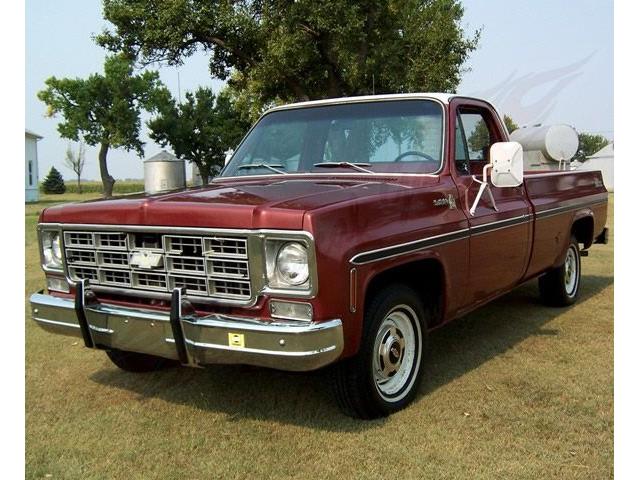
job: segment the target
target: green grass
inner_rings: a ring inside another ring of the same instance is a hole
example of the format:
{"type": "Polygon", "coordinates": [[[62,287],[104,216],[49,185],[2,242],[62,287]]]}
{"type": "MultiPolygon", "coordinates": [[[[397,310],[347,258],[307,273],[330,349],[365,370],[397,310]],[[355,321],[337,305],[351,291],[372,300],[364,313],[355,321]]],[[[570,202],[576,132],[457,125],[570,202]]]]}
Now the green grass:
{"type": "MultiPolygon", "coordinates": [[[[405,410],[386,419],[368,422],[343,417],[332,400],[325,372],[293,374],[240,366],[217,366],[203,370],[177,369],[151,374],[128,374],[113,366],[102,352],[85,349],[77,339],[50,335],[26,320],[26,478],[104,479],[279,478],[384,478],[513,479],[572,478],[605,479],[613,475],[613,235],[608,246],[595,246],[583,261],[583,282],[580,302],[567,310],[541,306],[534,281],[431,335],[429,365],[417,401],[405,410]]],[[[37,215],[35,206],[26,216],[26,294],[43,287],[43,277],[39,270],[34,231],[37,215]]],[[[613,226],[613,199],[611,195],[609,225],[613,226]]]]}

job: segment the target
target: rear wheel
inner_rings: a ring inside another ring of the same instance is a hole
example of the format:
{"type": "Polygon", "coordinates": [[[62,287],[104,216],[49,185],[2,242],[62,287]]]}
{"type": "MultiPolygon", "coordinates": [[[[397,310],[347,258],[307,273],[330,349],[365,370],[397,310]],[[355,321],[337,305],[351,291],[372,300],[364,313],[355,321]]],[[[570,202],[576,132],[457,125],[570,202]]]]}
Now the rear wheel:
{"type": "Polygon", "coordinates": [[[560,307],[571,305],[576,301],[579,291],[581,276],[581,260],[578,241],[574,236],[572,236],[563,264],[549,271],[539,278],[539,288],[542,299],[547,305],[560,307]]]}
{"type": "Polygon", "coordinates": [[[424,348],[426,337],[426,323],[424,309],[418,295],[411,289],[403,285],[394,285],[382,290],[372,299],[365,312],[363,338],[360,350],[357,355],[338,364],[334,373],[334,389],[338,403],[346,414],[358,418],[371,419],[386,416],[403,408],[413,400],[416,394],[423,371],[424,348]]]}
{"type": "Polygon", "coordinates": [[[177,365],[177,363],[171,360],[160,357],[139,353],[122,351],[120,350],[108,350],[106,353],[110,360],[117,366],[123,370],[130,372],[134,372],[138,373],[155,371],[163,369],[168,367],[177,365]]]}

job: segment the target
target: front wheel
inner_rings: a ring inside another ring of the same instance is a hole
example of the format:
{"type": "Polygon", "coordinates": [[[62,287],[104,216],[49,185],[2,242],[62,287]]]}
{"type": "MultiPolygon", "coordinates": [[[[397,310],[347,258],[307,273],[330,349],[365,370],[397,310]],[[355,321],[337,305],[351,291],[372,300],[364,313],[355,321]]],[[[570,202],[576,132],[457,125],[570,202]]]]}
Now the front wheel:
{"type": "Polygon", "coordinates": [[[417,294],[409,287],[402,285],[394,285],[381,290],[370,302],[365,311],[362,342],[359,353],[354,357],[346,360],[337,365],[334,375],[334,389],[338,403],[345,413],[356,418],[371,419],[386,416],[403,408],[415,398],[423,371],[424,349],[426,338],[426,320],[423,306],[417,294]]]}
{"type": "Polygon", "coordinates": [[[168,359],[140,353],[129,352],[113,349],[115,350],[107,350],[106,353],[109,358],[116,366],[125,371],[139,373],[157,371],[172,366],[177,365],[177,363],[168,359]]]}
{"type": "Polygon", "coordinates": [[[581,260],[578,241],[574,236],[572,236],[563,264],[551,270],[543,275],[539,278],[539,288],[542,299],[547,305],[560,307],[571,305],[576,301],[579,291],[581,276],[581,260]]]}

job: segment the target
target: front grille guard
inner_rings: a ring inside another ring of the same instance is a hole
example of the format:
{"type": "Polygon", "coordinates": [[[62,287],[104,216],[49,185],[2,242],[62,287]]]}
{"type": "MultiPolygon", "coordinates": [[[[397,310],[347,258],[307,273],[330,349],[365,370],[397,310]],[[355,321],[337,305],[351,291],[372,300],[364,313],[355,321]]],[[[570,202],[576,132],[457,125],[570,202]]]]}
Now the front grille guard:
{"type": "MultiPolygon", "coordinates": [[[[186,345],[184,332],[181,320],[183,313],[193,314],[194,310],[193,306],[185,299],[185,289],[177,288],[171,292],[171,302],[169,319],[174,340],[177,357],[181,364],[192,366],[198,366],[194,359],[192,358],[186,345]]],[[[87,348],[104,348],[95,342],[91,333],[91,328],[87,320],[85,312],[85,308],[99,303],[97,298],[87,280],[84,280],[79,282],[75,283],[75,310],[84,343],[87,348]]]]}

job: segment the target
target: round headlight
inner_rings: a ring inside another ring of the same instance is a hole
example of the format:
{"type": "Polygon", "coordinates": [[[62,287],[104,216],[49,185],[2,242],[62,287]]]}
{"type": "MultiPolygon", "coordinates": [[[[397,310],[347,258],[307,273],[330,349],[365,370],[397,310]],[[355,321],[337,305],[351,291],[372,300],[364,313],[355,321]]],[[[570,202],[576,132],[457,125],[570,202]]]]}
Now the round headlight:
{"type": "Polygon", "coordinates": [[[284,245],[280,250],[277,256],[276,268],[281,279],[285,282],[291,285],[300,285],[304,283],[308,280],[309,276],[308,255],[307,250],[301,243],[292,242],[284,245]]]}
{"type": "Polygon", "coordinates": [[[62,262],[62,256],[60,236],[57,232],[53,237],[52,240],[51,244],[52,248],[51,248],[53,256],[56,261],[60,263],[62,262]]]}
{"type": "Polygon", "coordinates": [[[62,266],[62,256],[61,241],[59,233],[55,232],[45,232],[44,234],[42,248],[43,248],[44,266],[49,268],[58,269],[62,266]]]}

